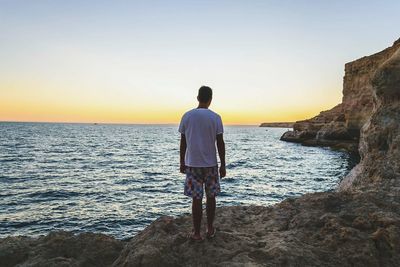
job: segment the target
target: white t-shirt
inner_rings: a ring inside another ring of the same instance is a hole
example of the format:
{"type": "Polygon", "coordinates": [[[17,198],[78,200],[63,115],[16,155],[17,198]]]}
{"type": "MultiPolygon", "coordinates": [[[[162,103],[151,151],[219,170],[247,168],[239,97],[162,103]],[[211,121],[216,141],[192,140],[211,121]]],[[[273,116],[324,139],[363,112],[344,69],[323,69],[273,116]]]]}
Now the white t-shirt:
{"type": "Polygon", "coordinates": [[[196,108],[185,113],[182,118],[179,127],[179,132],[185,135],[186,138],[187,148],[185,156],[185,165],[192,167],[208,167],[217,166],[216,145],[216,136],[223,133],[223,126],[221,118],[218,114],[208,109],[202,108],[196,108]]]}

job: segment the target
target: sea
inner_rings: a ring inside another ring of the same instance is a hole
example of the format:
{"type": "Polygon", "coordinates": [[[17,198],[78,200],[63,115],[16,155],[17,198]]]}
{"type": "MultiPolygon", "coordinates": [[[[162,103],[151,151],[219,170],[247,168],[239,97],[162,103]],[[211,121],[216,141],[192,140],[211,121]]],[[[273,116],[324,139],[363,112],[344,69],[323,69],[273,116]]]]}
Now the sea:
{"type": "MultiPolygon", "coordinates": [[[[107,234],[119,239],[130,238],[160,216],[177,216],[190,213],[191,200],[183,195],[184,174],[179,173],[179,134],[177,125],[136,125],[0,122],[0,237],[20,235],[38,236],[57,230],[73,231],[77,233],[89,231],[107,234]]],[[[359,160],[345,151],[335,151],[328,148],[308,147],[278,140],[288,128],[262,128],[254,126],[226,126],[224,136],[226,147],[227,176],[221,180],[222,191],[217,200],[217,206],[250,205],[272,205],[289,197],[296,197],[310,192],[334,190],[340,181],[359,160]]]]}

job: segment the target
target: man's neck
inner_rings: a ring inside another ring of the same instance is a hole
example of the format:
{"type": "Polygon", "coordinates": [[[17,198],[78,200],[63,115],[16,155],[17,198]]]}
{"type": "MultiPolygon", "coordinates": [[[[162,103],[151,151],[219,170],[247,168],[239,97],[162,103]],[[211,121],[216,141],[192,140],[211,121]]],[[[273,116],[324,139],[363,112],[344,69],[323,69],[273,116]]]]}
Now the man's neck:
{"type": "Polygon", "coordinates": [[[209,109],[207,108],[209,107],[205,104],[200,103],[197,108],[209,109]]]}

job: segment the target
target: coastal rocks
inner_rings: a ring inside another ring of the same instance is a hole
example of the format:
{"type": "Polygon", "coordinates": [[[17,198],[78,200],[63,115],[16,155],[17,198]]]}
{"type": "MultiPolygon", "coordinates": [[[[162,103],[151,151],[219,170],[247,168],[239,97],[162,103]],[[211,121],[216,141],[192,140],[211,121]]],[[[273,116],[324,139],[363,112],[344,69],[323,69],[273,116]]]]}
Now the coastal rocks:
{"type": "Polygon", "coordinates": [[[269,123],[263,123],[259,126],[262,127],[270,127],[287,128],[292,128],[294,124],[294,122],[271,122],[269,123]]]}
{"type": "Polygon", "coordinates": [[[377,69],[400,48],[400,38],[390,47],[376,54],[356,60],[345,65],[345,74],[343,84],[343,94],[342,103],[327,111],[322,112],[315,117],[310,119],[296,122],[293,127],[293,131],[289,131],[283,134],[280,140],[301,143],[306,145],[325,146],[330,146],[338,148],[343,148],[353,152],[357,152],[358,143],[360,135],[360,130],[370,117],[373,111],[374,103],[374,94],[371,79],[377,69]]]}
{"type": "Polygon", "coordinates": [[[289,199],[271,207],[252,206],[248,207],[226,207],[217,209],[216,226],[218,230],[215,238],[200,242],[190,241],[185,237],[191,228],[191,217],[186,216],[175,219],[168,217],[162,217],[129,242],[112,266],[308,266],[352,266],[356,265],[377,266],[395,266],[400,260],[400,200],[398,196],[400,187],[388,193],[378,190],[351,194],[334,192],[307,194],[302,197],[289,199]]]}
{"type": "Polygon", "coordinates": [[[87,233],[83,233],[76,235],[70,232],[59,231],[61,232],[53,232],[45,236],[37,238],[25,237],[26,236],[10,237],[0,239],[0,266],[4,267],[11,266],[91,266],[110,266],[118,256],[125,243],[103,234],[87,233]]]}
{"type": "MultiPolygon", "coordinates": [[[[111,266],[115,267],[142,266],[396,266],[400,260],[400,187],[392,187],[386,191],[379,188],[373,188],[364,191],[313,193],[296,198],[290,198],[273,206],[238,206],[217,208],[215,225],[218,231],[213,239],[207,239],[201,242],[191,241],[186,236],[192,227],[191,217],[187,215],[176,218],[164,216],[158,219],[128,242],[124,242],[99,234],[82,234],[74,236],[72,233],[62,232],[51,233],[47,236],[36,239],[25,237],[10,237],[0,240],[0,266],[111,266]]],[[[205,228],[205,217],[203,223],[203,236],[205,228]]]]}
{"type": "Polygon", "coordinates": [[[342,103],[330,110],[321,112],[318,116],[308,120],[300,121],[296,122],[293,127],[294,131],[286,131],[279,140],[298,143],[308,146],[327,146],[339,149],[345,149],[352,152],[357,152],[358,144],[358,137],[351,134],[346,125],[346,122],[342,103]]]}
{"type": "Polygon", "coordinates": [[[383,186],[391,187],[400,184],[400,47],[376,72],[372,79],[372,85],[375,93],[374,100],[376,104],[375,111],[362,129],[361,133],[360,148],[361,161],[341,183],[338,189],[343,190],[353,189],[362,186],[368,186],[374,183],[379,183],[383,186]]]}

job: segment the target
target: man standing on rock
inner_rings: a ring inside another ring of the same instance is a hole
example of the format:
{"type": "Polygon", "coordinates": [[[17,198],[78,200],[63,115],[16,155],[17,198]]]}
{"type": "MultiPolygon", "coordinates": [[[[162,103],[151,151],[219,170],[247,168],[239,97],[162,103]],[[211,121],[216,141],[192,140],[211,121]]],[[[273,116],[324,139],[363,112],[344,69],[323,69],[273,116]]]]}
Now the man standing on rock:
{"type": "Polygon", "coordinates": [[[225,161],[225,146],[223,138],[223,126],[221,118],[218,114],[208,109],[212,100],[212,88],[203,85],[198,92],[197,100],[199,101],[198,107],[187,112],[183,116],[178,130],[181,134],[180,149],[180,172],[186,174],[184,190],[185,195],[192,198],[192,209],[193,229],[189,237],[193,240],[204,240],[200,233],[202,214],[202,202],[204,187],[206,192],[207,237],[211,238],[215,236],[216,230],[213,225],[215,215],[216,203],[215,197],[220,193],[220,189],[219,176],[224,178],[226,174],[225,161]],[[220,167],[218,172],[218,166],[216,152],[216,143],[220,160],[220,167]]]}

